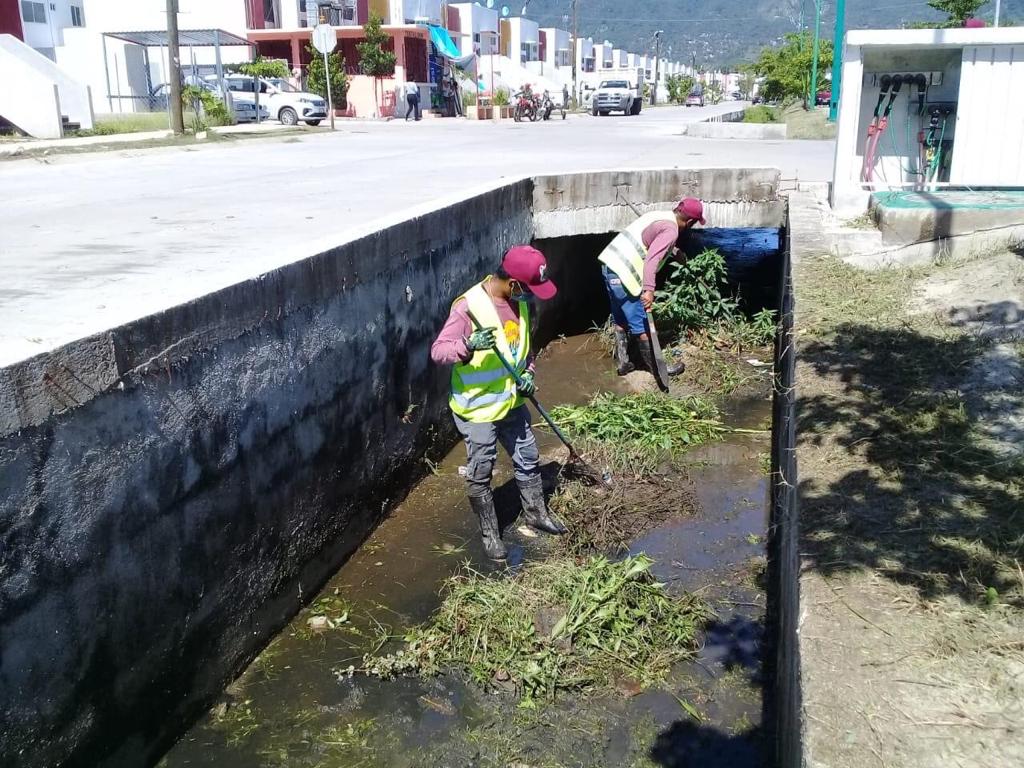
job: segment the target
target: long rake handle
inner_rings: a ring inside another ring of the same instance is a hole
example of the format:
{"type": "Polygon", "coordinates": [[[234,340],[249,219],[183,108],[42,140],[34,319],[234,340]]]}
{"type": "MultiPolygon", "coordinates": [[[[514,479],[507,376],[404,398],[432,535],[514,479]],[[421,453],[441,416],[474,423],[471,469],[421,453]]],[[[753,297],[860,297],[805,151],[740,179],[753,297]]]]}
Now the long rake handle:
{"type": "MultiPolygon", "coordinates": [[[[533,394],[526,397],[551,428],[562,443],[566,446],[570,453],[570,458],[577,461],[581,461],[580,456],[550,415],[533,394]]],[[[522,380],[518,372],[504,357],[498,349],[494,348],[494,352],[502,364],[511,375],[518,388],[522,389],[522,380]]],[[[467,314],[477,330],[482,330],[483,326],[473,314],[472,312],[467,310],[467,314]]]]}

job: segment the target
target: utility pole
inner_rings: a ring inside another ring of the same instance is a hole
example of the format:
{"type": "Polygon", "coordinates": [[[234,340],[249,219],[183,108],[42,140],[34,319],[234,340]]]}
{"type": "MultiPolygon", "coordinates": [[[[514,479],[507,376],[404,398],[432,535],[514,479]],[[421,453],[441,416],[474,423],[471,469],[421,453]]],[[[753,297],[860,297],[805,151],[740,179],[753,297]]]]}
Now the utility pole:
{"type": "Polygon", "coordinates": [[[995,4],[994,27],[998,28],[1000,25],[1001,0],[995,0],[995,4]]]}
{"type": "Polygon", "coordinates": [[[841,86],[843,50],[845,32],[845,8],[846,0],[837,0],[833,45],[833,59],[830,101],[828,122],[836,122],[841,86]]]}
{"type": "Polygon", "coordinates": [[[662,29],[655,32],[655,63],[653,75],[653,82],[651,90],[650,103],[653,107],[656,103],[656,96],[658,81],[658,70],[660,62],[660,38],[663,33],[662,29]]]}
{"type": "Polygon", "coordinates": [[[577,75],[577,71],[578,61],[582,59],[582,50],[578,40],[577,19],[577,0],[571,0],[572,26],[572,79],[573,93],[572,100],[574,105],[578,104],[579,98],[577,75]]]}
{"type": "Polygon", "coordinates": [[[178,23],[177,15],[178,11],[178,0],[166,0],[168,47],[170,98],[171,128],[175,134],[180,135],[184,133],[179,42],[178,23]]]}
{"type": "Polygon", "coordinates": [[[820,14],[822,0],[814,0],[815,6],[815,25],[813,39],[812,60],[812,64],[810,86],[810,99],[808,103],[808,108],[813,111],[816,105],[817,83],[819,48],[820,14]]]}

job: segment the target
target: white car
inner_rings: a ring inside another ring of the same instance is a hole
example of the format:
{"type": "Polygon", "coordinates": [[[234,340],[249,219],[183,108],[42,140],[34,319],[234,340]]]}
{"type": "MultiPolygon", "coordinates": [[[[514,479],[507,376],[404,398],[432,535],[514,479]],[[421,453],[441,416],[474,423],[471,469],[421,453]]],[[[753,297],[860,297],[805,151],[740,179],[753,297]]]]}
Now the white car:
{"type": "MultiPolygon", "coordinates": [[[[149,98],[149,107],[151,111],[167,111],[169,105],[170,87],[169,83],[162,83],[154,88],[149,98]]],[[[235,122],[240,123],[256,122],[256,110],[254,102],[248,102],[233,100],[235,122]]],[[[220,98],[219,89],[207,82],[197,84],[220,98]]],[[[261,101],[260,108],[260,120],[265,120],[269,118],[270,114],[266,106],[261,101]]]]}
{"type": "MultiPolygon", "coordinates": [[[[322,120],[327,118],[327,101],[318,95],[298,90],[282,79],[268,79],[260,78],[260,106],[266,105],[271,117],[286,125],[295,125],[300,121],[312,126],[318,125],[322,120]]],[[[233,100],[255,103],[254,78],[239,74],[230,74],[224,78],[233,100]]],[[[207,80],[216,82],[216,76],[211,76],[207,80]]]]}
{"type": "Polygon", "coordinates": [[[606,80],[601,82],[591,99],[591,115],[607,115],[612,111],[621,111],[625,115],[639,115],[642,107],[642,90],[624,80],[606,80]]]}

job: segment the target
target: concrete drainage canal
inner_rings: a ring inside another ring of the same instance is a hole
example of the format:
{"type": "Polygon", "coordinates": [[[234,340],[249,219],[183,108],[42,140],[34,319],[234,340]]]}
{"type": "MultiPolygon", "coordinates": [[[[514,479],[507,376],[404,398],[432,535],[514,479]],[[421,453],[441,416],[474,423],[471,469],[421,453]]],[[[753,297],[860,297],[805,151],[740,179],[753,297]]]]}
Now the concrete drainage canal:
{"type": "MultiPolygon", "coordinates": [[[[788,456],[786,386],[773,388],[786,295],[785,214],[774,171],[699,171],[592,174],[529,180],[396,226],[311,261],[315,285],[285,268],[261,300],[293,303],[272,324],[264,320],[213,344],[220,356],[239,355],[238,366],[281,367],[258,384],[247,402],[209,420],[208,428],[238,431],[185,444],[182,471],[199,475],[188,490],[179,481],[156,500],[165,515],[227,514],[251,516],[202,547],[179,554],[174,579],[194,565],[218,599],[161,607],[153,579],[117,587],[162,615],[163,647],[144,655],[146,672],[120,670],[114,651],[119,625],[95,629],[92,646],[106,648],[113,681],[82,678],[77,689],[98,717],[60,743],[22,751],[24,764],[192,766],[790,766],[799,750],[795,681],[778,681],[795,668],[788,639],[796,578],[786,565],[789,501],[774,481],[788,456]],[[538,392],[591,460],[612,471],[613,487],[592,487],[563,473],[565,451],[547,430],[537,429],[549,502],[572,530],[560,539],[538,536],[517,522],[518,496],[507,457],[502,456],[493,484],[510,560],[500,568],[484,557],[459,470],[465,459],[444,409],[447,372],[430,369],[425,353],[454,296],[485,273],[505,246],[531,238],[547,255],[559,297],[538,311],[538,392]],[[660,208],[683,192],[709,200],[709,229],[683,237],[685,259],[661,272],[664,339],[688,364],[666,397],[644,371],[616,377],[604,324],[608,308],[595,255],[635,216],[624,203],[660,208]],[[123,679],[135,706],[97,697],[123,679]],[[389,270],[376,267],[358,248],[392,254],[389,270]],[[354,316],[367,318],[359,327],[333,334],[354,316]],[[469,218],[501,214],[501,226],[469,218]],[[322,373],[342,362],[352,373],[322,373]],[[304,301],[281,293],[298,285],[304,301]],[[324,292],[327,276],[343,290],[324,292]],[[186,627],[170,627],[176,611],[186,627]]],[[[168,398],[195,392],[214,366],[200,354],[186,359],[156,384],[135,370],[135,386],[168,398]]],[[[34,429],[60,435],[60,419],[86,419],[98,430],[104,414],[45,414],[21,431],[30,446],[34,429]]],[[[196,413],[186,407],[174,425],[183,437],[196,413]]],[[[194,307],[189,319],[213,327],[217,319],[194,307]]],[[[74,721],[74,715],[45,724],[54,735],[74,721]]]]}

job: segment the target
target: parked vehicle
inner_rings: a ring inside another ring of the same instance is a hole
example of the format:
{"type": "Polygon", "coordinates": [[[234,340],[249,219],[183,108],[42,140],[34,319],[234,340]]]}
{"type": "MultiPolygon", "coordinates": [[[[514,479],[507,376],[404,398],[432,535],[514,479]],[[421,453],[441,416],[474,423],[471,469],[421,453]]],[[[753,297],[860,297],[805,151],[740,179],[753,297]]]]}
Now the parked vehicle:
{"type": "MultiPolygon", "coordinates": [[[[282,79],[267,79],[261,78],[259,82],[261,107],[265,102],[271,118],[277,120],[286,125],[295,125],[300,121],[312,126],[319,125],[321,121],[327,117],[327,107],[326,100],[318,95],[298,90],[282,79]]],[[[239,74],[232,74],[225,77],[225,82],[235,102],[255,102],[256,89],[254,78],[239,74]]],[[[208,82],[216,83],[216,76],[207,77],[208,82]]]]}
{"type": "MultiPolygon", "coordinates": [[[[170,88],[169,83],[164,83],[155,87],[152,91],[149,98],[149,104],[151,111],[168,111],[170,88]]],[[[256,122],[256,110],[254,102],[246,102],[232,99],[235,122],[240,123],[256,122]]],[[[202,83],[200,87],[204,88],[220,98],[219,89],[207,83],[202,83]]],[[[260,108],[260,120],[269,119],[270,115],[269,111],[265,105],[261,103],[260,108]]]]}
{"type": "Polygon", "coordinates": [[[642,108],[643,84],[631,85],[629,80],[606,80],[601,82],[593,95],[591,103],[591,113],[595,116],[599,115],[604,116],[613,111],[620,111],[625,115],[639,115],[642,108]]]}
{"type": "MultiPolygon", "coordinates": [[[[541,102],[540,112],[543,120],[549,120],[556,107],[555,102],[553,101],[549,92],[545,89],[541,102]]],[[[563,98],[559,109],[563,121],[566,117],[566,109],[565,98],[563,98]]]]}
{"type": "Polygon", "coordinates": [[[705,106],[704,92],[703,87],[699,82],[692,88],[685,101],[685,106],[687,107],[696,106],[701,107],[705,106]]]}

